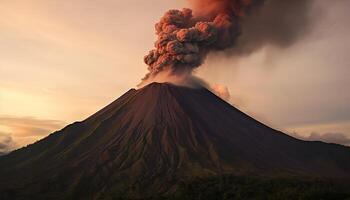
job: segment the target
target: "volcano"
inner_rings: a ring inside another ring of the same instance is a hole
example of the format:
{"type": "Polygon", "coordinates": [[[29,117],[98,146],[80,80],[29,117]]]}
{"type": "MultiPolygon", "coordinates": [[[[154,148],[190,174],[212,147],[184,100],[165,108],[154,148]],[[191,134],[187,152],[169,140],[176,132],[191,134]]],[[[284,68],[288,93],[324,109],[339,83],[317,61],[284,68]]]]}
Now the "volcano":
{"type": "Polygon", "coordinates": [[[111,190],[127,191],[136,197],[175,192],[178,182],[195,177],[206,177],[230,174],[237,176],[250,175],[269,177],[277,176],[286,177],[322,177],[350,180],[350,148],[344,146],[319,142],[309,142],[300,140],[273,129],[255,120],[221,99],[205,88],[188,88],[165,83],[153,83],[139,90],[132,89],[104,108],[83,121],[74,123],[29,146],[20,149],[0,158],[0,199],[98,199],[111,190]]]}

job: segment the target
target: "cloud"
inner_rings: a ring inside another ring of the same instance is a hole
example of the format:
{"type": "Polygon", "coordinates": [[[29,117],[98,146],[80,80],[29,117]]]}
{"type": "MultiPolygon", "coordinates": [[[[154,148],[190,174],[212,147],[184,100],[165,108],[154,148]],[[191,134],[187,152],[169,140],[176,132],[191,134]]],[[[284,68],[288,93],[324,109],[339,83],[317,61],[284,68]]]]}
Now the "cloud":
{"type": "Polygon", "coordinates": [[[11,150],[18,147],[26,145],[44,137],[54,131],[61,129],[65,124],[64,122],[57,120],[42,119],[38,119],[33,117],[26,117],[4,116],[0,116],[0,132],[0,138],[1,140],[0,149],[11,150]],[[7,144],[11,144],[10,146],[7,144]]]}
{"type": "Polygon", "coordinates": [[[54,130],[61,128],[64,123],[61,121],[57,120],[39,119],[32,117],[24,117],[4,116],[0,116],[0,125],[8,127],[14,131],[10,131],[17,136],[36,136],[41,135],[39,136],[45,135],[49,133],[54,130]]]}
{"type": "Polygon", "coordinates": [[[211,84],[209,88],[210,89],[218,96],[224,100],[227,101],[229,101],[231,97],[230,93],[227,87],[219,84],[211,84]]]}
{"type": "Polygon", "coordinates": [[[302,136],[295,132],[294,132],[290,134],[292,136],[303,140],[312,141],[322,141],[328,143],[332,143],[339,144],[343,145],[350,146],[350,138],[345,135],[347,134],[341,133],[326,133],[322,134],[314,132],[313,132],[308,136],[302,136]]]}
{"type": "Polygon", "coordinates": [[[5,133],[1,132],[0,133],[0,156],[1,156],[7,153],[12,150],[15,146],[15,141],[14,143],[13,139],[10,134],[5,133]]]}
{"type": "Polygon", "coordinates": [[[308,140],[317,141],[324,141],[330,143],[335,143],[339,144],[348,145],[350,146],[350,138],[348,138],[345,134],[341,133],[326,133],[321,135],[321,134],[313,132],[313,134],[312,132],[308,138],[308,140]]]}

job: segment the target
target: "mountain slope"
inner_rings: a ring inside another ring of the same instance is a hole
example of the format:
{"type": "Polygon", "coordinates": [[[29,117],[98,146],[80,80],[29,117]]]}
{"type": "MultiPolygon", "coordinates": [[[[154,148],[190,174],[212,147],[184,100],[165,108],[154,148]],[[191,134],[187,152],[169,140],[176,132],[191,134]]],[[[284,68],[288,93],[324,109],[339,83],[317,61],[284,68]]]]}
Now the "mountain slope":
{"type": "Polygon", "coordinates": [[[177,182],[196,176],[208,176],[226,174],[244,175],[249,174],[264,176],[302,176],[344,178],[350,178],[350,148],[338,145],[319,142],[308,142],[299,140],[272,129],[246,115],[219,98],[206,89],[193,89],[166,84],[153,83],[139,90],[130,90],[115,101],[95,114],[83,121],[74,123],[40,141],[0,158],[0,192],[13,199],[21,197],[30,198],[60,198],[87,199],[98,198],[102,194],[114,189],[130,191],[137,196],[142,196],[173,191],[177,182]]]}

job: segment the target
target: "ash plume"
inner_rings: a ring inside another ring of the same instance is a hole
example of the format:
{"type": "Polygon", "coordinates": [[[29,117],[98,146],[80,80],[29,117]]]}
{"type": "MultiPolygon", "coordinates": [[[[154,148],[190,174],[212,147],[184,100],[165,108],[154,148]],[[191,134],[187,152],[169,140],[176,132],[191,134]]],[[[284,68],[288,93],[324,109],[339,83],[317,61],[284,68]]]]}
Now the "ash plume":
{"type": "Polygon", "coordinates": [[[300,37],[306,33],[310,23],[309,11],[312,4],[313,0],[297,0],[293,1],[285,0],[189,0],[193,8],[194,12],[190,9],[176,10],[168,10],[155,26],[156,33],[158,37],[154,48],[144,57],[144,61],[148,66],[149,73],[144,77],[143,82],[139,85],[145,85],[145,82],[152,82],[155,76],[165,70],[170,71],[171,74],[190,73],[196,68],[202,64],[207,54],[211,52],[219,51],[223,51],[227,52],[229,56],[242,56],[247,55],[267,45],[275,46],[283,48],[291,45],[297,41],[300,37]]]}
{"type": "Polygon", "coordinates": [[[229,56],[243,56],[248,55],[260,49],[265,46],[271,46],[281,48],[287,48],[294,44],[311,30],[313,25],[310,13],[314,0],[265,0],[264,5],[252,12],[241,21],[241,34],[233,48],[227,51],[229,56]]]}
{"type": "Polygon", "coordinates": [[[202,1],[205,14],[194,17],[191,9],[175,10],[168,10],[160,20],[155,27],[158,39],[155,43],[155,49],[151,50],[147,56],[143,59],[148,66],[149,73],[145,78],[146,80],[149,76],[154,75],[163,70],[169,68],[173,71],[191,70],[201,65],[208,52],[215,50],[223,50],[232,47],[240,34],[240,20],[254,7],[262,4],[262,0],[218,0],[214,1],[202,1]]]}

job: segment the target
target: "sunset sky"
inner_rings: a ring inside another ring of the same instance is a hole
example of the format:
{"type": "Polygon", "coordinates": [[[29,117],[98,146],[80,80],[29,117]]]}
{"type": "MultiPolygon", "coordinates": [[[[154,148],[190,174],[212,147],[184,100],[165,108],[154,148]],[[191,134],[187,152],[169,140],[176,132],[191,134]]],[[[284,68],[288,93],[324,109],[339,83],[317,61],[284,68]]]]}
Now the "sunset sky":
{"type": "MultiPolygon", "coordinates": [[[[155,39],[154,25],[167,9],[188,7],[186,0],[130,0],[126,1],[114,0],[74,0],[70,1],[50,0],[3,0],[0,4],[0,152],[17,148],[33,142],[75,121],[81,121],[118,97],[129,89],[136,86],[147,71],[147,67],[143,62],[143,56],[152,48],[155,39]]],[[[272,46],[266,46],[251,55],[239,58],[212,54],[195,73],[211,84],[225,85],[231,93],[230,103],[259,120],[273,127],[306,139],[328,141],[350,145],[350,41],[349,37],[350,33],[349,18],[350,2],[345,0],[315,0],[309,14],[312,21],[311,30],[291,46],[283,49],[272,46]]]]}

